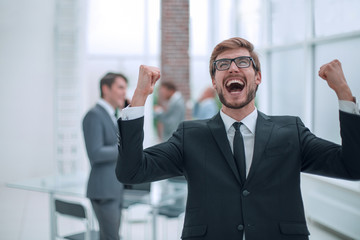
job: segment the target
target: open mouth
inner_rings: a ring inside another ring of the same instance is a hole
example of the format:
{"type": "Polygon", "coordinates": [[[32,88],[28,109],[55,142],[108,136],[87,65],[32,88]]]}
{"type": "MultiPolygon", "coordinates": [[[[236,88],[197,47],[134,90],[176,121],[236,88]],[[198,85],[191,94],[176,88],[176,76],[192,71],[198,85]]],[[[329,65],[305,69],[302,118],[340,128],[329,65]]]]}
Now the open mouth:
{"type": "Polygon", "coordinates": [[[245,82],[242,81],[237,79],[233,79],[235,80],[231,80],[227,82],[226,82],[225,86],[226,86],[227,91],[231,93],[240,92],[244,89],[245,85],[245,82]]]}

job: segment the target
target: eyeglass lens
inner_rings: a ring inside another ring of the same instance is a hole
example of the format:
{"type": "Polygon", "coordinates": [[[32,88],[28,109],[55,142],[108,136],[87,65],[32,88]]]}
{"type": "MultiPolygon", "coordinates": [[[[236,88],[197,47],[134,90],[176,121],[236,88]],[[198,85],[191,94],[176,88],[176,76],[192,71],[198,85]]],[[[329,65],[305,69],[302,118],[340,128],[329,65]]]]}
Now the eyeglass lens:
{"type": "Polygon", "coordinates": [[[215,62],[216,68],[221,71],[229,69],[232,62],[233,61],[234,61],[237,67],[242,68],[246,68],[250,66],[250,61],[251,61],[250,57],[237,57],[239,58],[229,59],[220,59],[215,62]]]}

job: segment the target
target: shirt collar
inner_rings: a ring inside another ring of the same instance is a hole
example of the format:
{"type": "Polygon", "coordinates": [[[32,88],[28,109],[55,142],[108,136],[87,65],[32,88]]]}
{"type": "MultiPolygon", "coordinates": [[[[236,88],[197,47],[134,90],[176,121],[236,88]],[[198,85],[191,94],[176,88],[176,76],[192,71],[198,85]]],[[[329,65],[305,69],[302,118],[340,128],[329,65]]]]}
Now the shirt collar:
{"type": "MultiPolygon", "coordinates": [[[[258,114],[256,107],[253,112],[252,112],[243,119],[241,121],[252,134],[255,134],[256,123],[258,114]]],[[[224,123],[226,131],[228,132],[231,128],[233,123],[237,121],[226,114],[221,110],[220,113],[220,115],[224,123]]]]}
{"type": "Polygon", "coordinates": [[[115,110],[108,102],[101,98],[102,99],[99,99],[97,103],[105,109],[106,111],[110,116],[110,117],[114,117],[115,115],[115,110]]]}
{"type": "Polygon", "coordinates": [[[177,91],[170,97],[169,102],[174,102],[180,99],[181,99],[182,96],[180,92],[178,91],[177,91]]]}

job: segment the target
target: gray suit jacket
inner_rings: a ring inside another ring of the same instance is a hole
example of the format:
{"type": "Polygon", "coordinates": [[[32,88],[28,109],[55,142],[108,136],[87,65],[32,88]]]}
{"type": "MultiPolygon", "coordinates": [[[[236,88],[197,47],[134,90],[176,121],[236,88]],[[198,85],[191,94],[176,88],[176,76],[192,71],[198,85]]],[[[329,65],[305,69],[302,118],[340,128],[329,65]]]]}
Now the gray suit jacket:
{"type": "Polygon", "coordinates": [[[304,172],[338,178],[360,180],[360,116],[346,113],[340,111],[340,119],[342,146],[329,142],[314,135],[305,127],[299,118],[284,116],[268,116],[259,112],[256,128],[253,161],[246,182],[241,182],[230,147],[223,122],[219,113],[211,119],[182,122],[175,133],[167,142],[142,150],[143,132],[143,118],[127,121],[118,120],[120,129],[119,146],[119,158],[116,171],[118,179],[123,182],[132,184],[163,179],[176,176],[184,175],[188,183],[188,195],[182,239],[191,240],[240,240],[245,230],[246,240],[307,240],[309,232],[307,228],[300,188],[300,173],[304,172]]]}
{"type": "Polygon", "coordinates": [[[87,197],[91,199],[122,199],[123,191],[123,184],[117,181],[115,173],[116,161],[118,156],[117,141],[117,137],[118,129],[104,108],[97,104],[85,115],[83,122],[83,130],[86,147],[91,166],[91,171],[89,177],[87,189],[87,197]]]}
{"type": "MultiPolygon", "coordinates": [[[[180,95],[176,96],[178,97],[172,97],[169,101],[168,103],[167,110],[159,114],[154,113],[156,119],[163,123],[163,128],[164,126],[162,140],[164,141],[168,140],[175,131],[180,123],[185,120],[185,105],[183,97],[180,95]]],[[[180,92],[177,93],[180,94],[180,92]]]]}

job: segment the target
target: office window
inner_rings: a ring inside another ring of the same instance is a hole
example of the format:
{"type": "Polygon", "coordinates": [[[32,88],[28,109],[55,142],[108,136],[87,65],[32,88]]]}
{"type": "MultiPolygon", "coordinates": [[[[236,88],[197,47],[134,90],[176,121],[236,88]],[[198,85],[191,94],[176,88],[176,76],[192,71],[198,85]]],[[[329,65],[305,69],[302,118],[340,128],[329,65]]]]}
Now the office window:
{"type": "Polygon", "coordinates": [[[211,28],[209,27],[208,8],[208,0],[194,0],[190,2],[190,39],[189,43],[190,47],[190,53],[193,55],[205,55],[209,54],[208,51],[209,46],[208,45],[209,31],[211,28]]]}
{"type": "Polygon", "coordinates": [[[236,17],[234,5],[233,1],[229,0],[218,0],[217,9],[218,13],[219,11],[219,17],[218,15],[215,22],[218,26],[217,33],[218,40],[216,41],[217,43],[227,38],[232,37],[237,34],[234,31],[234,27],[236,23],[236,17]]]}
{"type": "Polygon", "coordinates": [[[272,43],[276,45],[281,44],[286,44],[300,41],[304,40],[305,34],[305,0],[295,0],[291,1],[283,0],[272,0],[270,10],[271,8],[272,34],[272,43]]]}
{"type": "Polygon", "coordinates": [[[277,115],[286,114],[294,115],[303,117],[304,113],[304,99],[306,96],[305,92],[304,58],[304,53],[301,48],[284,51],[279,51],[272,53],[271,59],[272,71],[271,80],[272,78],[272,87],[271,91],[272,99],[272,113],[277,115]]]}
{"type": "Polygon", "coordinates": [[[191,95],[193,99],[193,100],[197,100],[202,92],[207,86],[211,86],[212,85],[212,81],[209,72],[209,60],[204,58],[203,60],[201,59],[197,60],[195,59],[191,60],[191,67],[192,71],[190,73],[190,80],[191,78],[190,85],[191,95]]]}
{"type": "Polygon", "coordinates": [[[315,22],[315,35],[320,37],[323,36],[329,36],[334,34],[349,33],[353,31],[360,31],[360,1],[356,0],[345,0],[341,1],[335,0],[315,0],[314,4],[315,22]]]}
{"type": "Polygon", "coordinates": [[[86,55],[89,74],[89,78],[92,78],[93,85],[96,86],[100,76],[107,71],[119,71],[124,73],[129,79],[130,88],[136,85],[139,64],[145,64],[149,65],[154,62],[156,66],[159,66],[160,45],[160,0],[138,0],[134,1],[116,0],[107,0],[99,1],[91,0],[88,5],[87,34],[86,40],[87,44],[86,55]]]}
{"type": "Polygon", "coordinates": [[[145,0],[149,2],[145,5],[148,7],[144,10],[147,12],[147,18],[146,23],[147,29],[145,33],[145,35],[149,35],[143,40],[146,41],[143,45],[148,46],[144,49],[152,56],[155,56],[159,54],[161,49],[160,48],[161,41],[160,40],[161,33],[160,32],[160,0],[145,0]]]}
{"type": "MultiPolygon", "coordinates": [[[[160,46],[161,42],[160,37],[160,0],[136,0],[132,1],[120,0],[101,0],[103,1],[90,0],[88,4],[86,36],[87,47],[85,51],[86,83],[86,105],[91,106],[96,102],[99,96],[99,80],[108,71],[120,72],[126,75],[129,81],[128,88],[127,97],[131,98],[137,83],[139,68],[141,64],[156,66],[160,67],[160,46]]],[[[152,125],[151,118],[151,112],[148,119],[145,123],[145,127],[148,133],[145,135],[144,146],[148,146],[153,143],[154,135],[151,128],[147,126],[152,125]]],[[[152,109],[151,104],[147,104],[145,111],[152,109]]],[[[151,96],[148,102],[151,103],[151,96]]]]}
{"type": "Polygon", "coordinates": [[[264,39],[266,35],[264,29],[264,24],[262,24],[264,16],[264,12],[262,8],[261,0],[244,0],[239,3],[238,12],[239,17],[238,26],[239,36],[248,39],[257,47],[259,47],[264,44],[264,39]]]}
{"type": "Polygon", "coordinates": [[[237,1],[231,0],[190,0],[190,47],[189,51],[190,57],[190,88],[192,100],[196,100],[199,96],[205,87],[210,86],[212,84],[209,72],[209,61],[211,53],[216,44],[231,37],[237,36],[237,10],[236,5],[237,1]]]}
{"type": "Polygon", "coordinates": [[[91,0],[89,3],[88,18],[87,41],[88,53],[92,54],[129,55],[142,55],[146,52],[153,54],[157,53],[159,49],[160,0],[143,0],[129,1],[107,0],[99,1],[91,0]]]}
{"type": "MultiPolygon", "coordinates": [[[[356,49],[360,49],[360,38],[346,40],[332,43],[320,44],[315,49],[316,69],[319,69],[322,64],[333,60],[334,59],[338,59],[341,61],[347,82],[352,90],[354,96],[360,96],[360,73],[358,70],[359,66],[357,61],[358,55],[356,49]]],[[[340,144],[340,137],[339,135],[340,129],[338,121],[338,104],[337,97],[333,90],[329,88],[326,82],[318,77],[316,72],[314,77],[315,81],[315,92],[314,107],[315,105],[314,127],[316,133],[332,141],[334,141],[340,144]]]]}
{"type": "MultiPolygon", "coordinates": [[[[357,62],[360,45],[360,16],[359,12],[360,6],[360,1],[352,0],[339,1],[333,0],[298,0],[294,1],[278,0],[267,1],[262,0],[262,8],[266,17],[262,20],[267,27],[264,32],[268,34],[264,38],[267,42],[259,48],[262,55],[263,83],[267,84],[267,93],[266,97],[259,96],[260,110],[270,114],[286,114],[299,116],[310,130],[319,137],[340,143],[337,96],[327,83],[318,76],[320,66],[336,58],[340,60],[346,77],[354,96],[360,96],[360,84],[358,80],[360,75],[357,62]]],[[[331,180],[322,177],[321,179],[350,189],[359,189],[359,182],[331,180]]]]}

